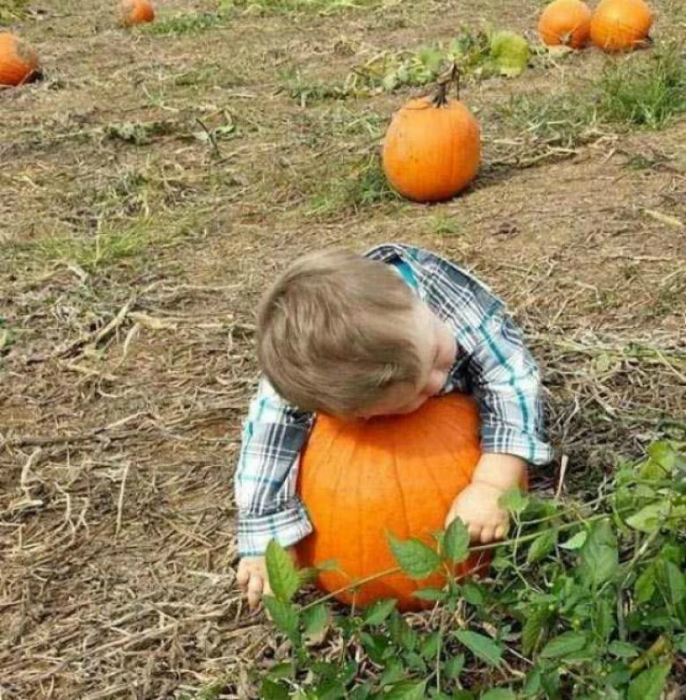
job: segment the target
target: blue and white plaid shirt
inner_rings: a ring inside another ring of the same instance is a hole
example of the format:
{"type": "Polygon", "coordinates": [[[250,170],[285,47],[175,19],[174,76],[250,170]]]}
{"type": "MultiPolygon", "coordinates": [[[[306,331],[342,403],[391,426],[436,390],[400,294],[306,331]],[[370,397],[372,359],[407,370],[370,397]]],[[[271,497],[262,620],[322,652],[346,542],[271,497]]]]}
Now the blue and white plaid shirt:
{"type": "MultiPolygon", "coordinates": [[[[371,249],[366,257],[394,265],[417,294],[454,333],[458,347],[457,357],[441,393],[458,392],[473,393],[479,402],[481,415],[481,442],[483,452],[513,454],[535,465],[545,464],[552,459],[552,451],[542,434],[542,413],[538,368],[523,343],[520,332],[507,314],[504,303],[475,278],[452,263],[426,251],[406,245],[390,244],[371,249]]],[[[295,493],[300,454],[314,422],[315,414],[301,411],[281,399],[266,379],[262,378],[243,427],[242,445],[235,475],[235,490],[238,509],[238,546],[240,556],[262,555],[272,538],[284,546],[293,545],[312,531],[306,508],[295,493]]]]}

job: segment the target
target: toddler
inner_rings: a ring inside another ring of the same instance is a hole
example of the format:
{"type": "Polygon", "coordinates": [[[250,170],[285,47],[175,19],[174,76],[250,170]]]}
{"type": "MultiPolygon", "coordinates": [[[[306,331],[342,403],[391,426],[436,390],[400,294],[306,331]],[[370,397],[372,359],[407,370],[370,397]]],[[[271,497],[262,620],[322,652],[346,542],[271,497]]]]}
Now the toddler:
{"type": "Polygon", "coordinates": [[[317,252],[298,259],[265,294],[258,312],[258,356],[263,375],[245,421],[234,487],[238,508],[239,583],[253,609],[268,590],[264,553],[270,539],[288,548],[312,532],[306,508],[295,493],[300,454],[319,411],[353,420],[413,412],[432,396],[455,391],[474,394],[480,406],[482,454],[471,484],[455,498],[444,525],[459,517],[467,525],[473,542],[488,543],[505,537],[508,525],[507,513],[497,504],[502,493],[519,484],[528,463],[538,465],[549,462],[552,451],[542,435],[539,371],[500,299],[472,275],[437,255],[409,245],[388,244],[360,255],[344,250],[317,252]]]}

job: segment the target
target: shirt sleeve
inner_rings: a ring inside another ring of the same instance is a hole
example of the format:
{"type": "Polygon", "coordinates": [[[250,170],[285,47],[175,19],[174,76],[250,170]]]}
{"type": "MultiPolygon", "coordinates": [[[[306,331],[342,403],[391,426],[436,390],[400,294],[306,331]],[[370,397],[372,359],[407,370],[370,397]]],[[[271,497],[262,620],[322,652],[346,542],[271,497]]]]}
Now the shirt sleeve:
{"type": "Polygon", "coordinates": [[[264,377],[260,382],[257,394],[251,401],[247,418],[243,424],[242,442],[234,480],[236,500],[238,508],[238,548],[240,556],[257,556],[265,553],[268,542],[273,539],[283,546],[290,546],[313,531],[306,510],[296,493],[296,485],[300,454],[313,424],[314,414],[300,411],[282,400],[264,377]]]}
{"type": "Polygon", "coordinates": [[[471,353],[468,368],[471,385],[481,407],[482,429],[482,448],[484,452],[513,454],[535,465],[548,464],[554,453],[543,437],[543,421],[540,379],[536,363],[522,341],[521,333],[503,309],[494,309],[483,321],[476,330],[476,343],[471,353]]]}

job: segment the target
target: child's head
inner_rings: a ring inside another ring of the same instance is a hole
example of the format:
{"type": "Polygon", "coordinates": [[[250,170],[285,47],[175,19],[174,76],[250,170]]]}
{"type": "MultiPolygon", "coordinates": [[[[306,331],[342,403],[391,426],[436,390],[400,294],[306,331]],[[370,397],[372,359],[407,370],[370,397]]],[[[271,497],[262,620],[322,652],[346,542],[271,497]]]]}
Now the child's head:
{"type": "Polygon", "coordinates": [[[411,412],[441,389],[456,355],[455,339],[447,328],[387,264],[343,250],[332,250],[307,255],[297,260],[264,295],[258,314],[258,354],[262,370],[280,395],[303,410],[320,411],[349,417],[411,412]]]}

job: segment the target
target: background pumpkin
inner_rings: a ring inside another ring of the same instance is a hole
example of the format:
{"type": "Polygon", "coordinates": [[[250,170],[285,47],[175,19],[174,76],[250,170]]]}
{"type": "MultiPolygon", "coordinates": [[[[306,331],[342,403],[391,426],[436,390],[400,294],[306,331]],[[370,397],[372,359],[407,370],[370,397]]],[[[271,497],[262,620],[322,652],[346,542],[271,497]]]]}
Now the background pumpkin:
{"type": "MultiPolygon", "coordinates": [[[[472,398],[462,395],[453,394],[428,400],[418,411],[408,415],[377,418],[367,421],[345,422],[322,414],[317,420],[301,460],[298,489],[312,520],[315,531],[296,546],[299,565],[310,566],[332,559],[338,562],[340,571],[321,572],[316,583],[325,591],[331,592],[348,584],[354,579],[360,579],[397,566],[388,546],[386,533],[390,532],[400,538],[417,537],[430,542],[430,533],[443,528],[445,518],[455,496],[469,484],[480,454],[478,409],[472,398]]],[[[364,606],[381,597],[398,597],[400,610],[419,609],[424,604],[411,593],[424,585],[442,586],[443,578],[437,575],[419,583],[399,573],[364,585],[356,594],[356,604],[364,606]]],[[[458,568],[457,573],[463,574],[487,565],[489,557],[476,554],[458,568]]],[[[352,603],[352,593],[346,592],[337,597],[343,602],[352,603]]]]}
{"type": "Polygon", "coordinates": [[[538,31],[544,43],[548,45],[564,45],[577,49],[581,48],[587,43],[590,33],[590,27],[592,12],[586,3],[579,0],[555,0],[545,8],[540,17],[538,25],[538,31]]]}
{"type": "Polygon", "coordinates": [[[602,0],[594,12],[591,23],[591,38],[594,44],[605,51],[613,52],[630,51],[640,46],[646,41],[653,22],[653,13],[649,6],[642,0],[602,0]]]}
{"type": "Polygon", "coordinates": [[[147,0],[122,0],[120,7],[121,22],[123,26],[131,26],[143,23],[152,22],[155,17],[155,12],[152,3],[147,0]]]}
{"type": "Polygon", "coordinates": [[[476,120],[464,104],[458,100],[446,98],[446,85],[442,84],[438,96],[411,100],[394,115],[385,137],[382,153],[383,169],[392,187],[405,197],[420,202],[438,201],[450,198],[466,187],[475,177],[479,168],[481,155],[480,129],[476,120]]]}
{"type": "Polygon", "coordinates": [[[38,73],[39,62],[37,53],[28,43],[11,33],[3,32],[0,36],[0,86],[18,86],[32,79],[38,73]]]}

